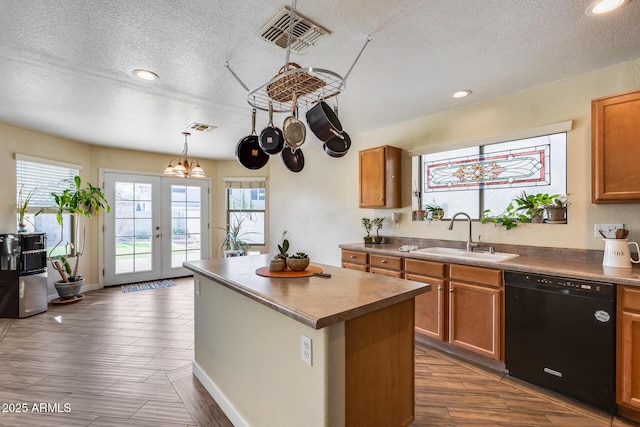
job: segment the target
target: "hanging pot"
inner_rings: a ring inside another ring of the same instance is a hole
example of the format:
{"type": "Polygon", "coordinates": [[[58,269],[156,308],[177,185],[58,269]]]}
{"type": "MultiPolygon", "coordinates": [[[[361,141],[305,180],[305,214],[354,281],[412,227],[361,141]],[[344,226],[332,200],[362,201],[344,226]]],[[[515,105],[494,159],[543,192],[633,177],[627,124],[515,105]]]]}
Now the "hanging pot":
{"type": "Polygon", "coordinates": [[[265,153],[272,155],[277,154],[282,151],[284,144],[284,138],[282,130],[273,125],[273,104],[270,100],[269,105],[269,122],[267,127],[261,132],[260,139],[260,146],[265,153]]]}
{"type": "Polygon", "coordinates": [[[291,171],[296,173],[301,171],[304,167],[304,157],[301,149],[297,149],[289,147],[286,147],[282,150],[281,155],[282,159],[286,167],[291,171]]]}
{"type": "Polygon", "coordinates": [[[349,135],[345,132],[341,133],[342,138],[336,136],[332,138],[328,141],[323,144],[324,151],[330,156],[338,158],[344,156],[348,151],[351,145],[351,140],[349,135]]]}
{"type": "Polygon", "coordinates": [[[297,95],[294,93],[292,101],[292,115],[287,117],[284,121],[283,126],[283,131],[285,143],[291,148],[294,149],[298,148],[305,142],[306,134],[306,129],[304,125],[297,117],[297,95]]]}
{"type": "Polygon", "coordinates": [[[259,169],[265,166],[269,159],[269,155],[262,150],[259,143],[259,138],[255,131],[256,109],[254,108],[252,112],[252,134],[241,139],[236,146],[236,158],[241,165],[248,169],[259,169]]]}
{"type": "Polygon", "coordinates": [[[342,126],[337,116],[327,103],[320,101],[306,113],[306,119],[310,129],[321,141],[326,142],[335,136],[340,137],[342,133],[342,126]]]}

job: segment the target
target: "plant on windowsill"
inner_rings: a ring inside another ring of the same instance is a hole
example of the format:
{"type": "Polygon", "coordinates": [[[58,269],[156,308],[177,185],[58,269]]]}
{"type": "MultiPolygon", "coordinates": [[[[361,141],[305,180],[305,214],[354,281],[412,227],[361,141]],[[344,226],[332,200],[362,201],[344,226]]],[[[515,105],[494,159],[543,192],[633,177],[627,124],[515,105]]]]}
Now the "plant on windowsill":
{"type": "Polygon", "coordinates": [[[567,200],[567,195],[554,195],[549,202],[544,208],[546,212],[547,216],[546,223],[557,224],[563,224],[567,222],[566,217],[567,208],[569,204],[567,200]]]}
{"type": "Polygon", "coordinates": [[[553,200],[559,195],[551,195],[539,193],[537,194],[527,194],[524,190],[522,193],[513,200],[516,204],[515,211],[524,214],[525,218],[520,222],[542,223],[545,207],[553,202],[553,200]]]}
{"type": "Polygon", "coordinates": [[[373,225],[371,219],[367,218],[362,218],[362,224],[367,234],[364,238],[364,242],[367,243],[371,243],[373,242],[373,238],[370,234],[372,230],[373,225]]]}
{"type": "Polygon", "coordinates": [[[249,232],[245,233],[241,231],[242,224],[247,217],[244,217],[239,219],[235,225],[228,224],[226,228],[218,227],[217,228],[225,231],[225,235],[219,243],[220,249],[221,251],[230,250],[234,251],[241,250],[244,254],[251,244],[243,240],[244,237],[250,234],[256,234],[258,233],[249,232]]]}
{"type": "Polygon", "coordinates": [[[382,228],[385,217],[376,217],[371,220],[372,224],[376,229],[376,236],[373,237],[374,243],[378,243],[378,244],[382,242],[383,237],[379,235],[379,230],[382,228]]]}
{"type": "Polygon", "coordinates": [[[56,207],[56,219],[60,227],[60,234],[61,238],[51,250],[49,256],[53,268],[59,272],[62,279],[53,283],[62,299],[72,299],[79,293],[84,280],[83,275],[78,273],[79,261],[85,249],[86,243],[86,220],[97,215],[102,211],[109,213],[111,208],[102,191],[88,182],[83,188],[80,176],[74,176],[72,189],[66,189],[61,193],[51,193],[56,207]],[[63,219],[64,213],[74,216],[75,234],[80,241],[76,249],[72,243],[72,249],[75,249],[75,264],[72,268],[66,256],[53,257],[52,254],[62,242],[64,224],[63,219]]]}
{"type": "Polygon", "coordinates": [[[435,221],[442,220],[444,217],[444,210],[441,206],[436,204],[434,199],[434,204],[428,205],[425,208],[426,211],[428,216],[427,219],[435,221]]]}
{"type": "MultiPolygon", "coordinates": [[[[25,184],[21,184],[18,196],[18,202],[17,206],[18,214],[18,233],[24,233],[28,230],[26,230],[25,218],[29,204],[32,198],[36,192],[38,188],[35,188],[30,191],[23,197],[24,185],[25,184]]],[[[43,209],[41,209],[35,213],[34,217],[42,213],[43,209]]]]}

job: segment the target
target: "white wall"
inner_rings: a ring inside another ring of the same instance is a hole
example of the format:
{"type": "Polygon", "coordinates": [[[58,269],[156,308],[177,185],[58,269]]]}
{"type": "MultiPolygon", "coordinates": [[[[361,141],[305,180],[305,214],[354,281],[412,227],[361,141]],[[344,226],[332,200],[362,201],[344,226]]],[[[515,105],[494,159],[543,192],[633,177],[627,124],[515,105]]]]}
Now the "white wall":
{"type": "MultiPolygon", "coordinates": [[[[602,249],[602,241],[593,237],[593,223],[623,222],[631,230],[630,239],[640,240],[640,205],[591,205],[590,156],[591,132],[590,113],[591,99],[640,88],[640,59],[559,81],[499,98],[417,119],[352,137],[351,151],[343,158],[335,159],[324,154],[320,143],[312,134],[303,147],[306,162],[303,172],[294,174],[275,162],[270,163],[272,217],[271,222],[271,238],[274,248],[284,229],[289,230],[292,249],[305,251],[317,262],[340,265],[339,243],[361,242],[364,232],[359,222],[362,217],[384,216],[389,218],[392,211],[403,212],[399,229],[393,228],[388,221],[380,234],[453,240],[466,240],[466,228],[460,226],[449,232],[444,222],[410,222],[411,196],[410,159],[406,153],[403,162],[403,208],[392,210],[358,209],[358,150],[384,145],[392,145],[408,150],[424,146],[493,136],[573,119],[573,130],[568,133],[568,178],[567,186],[571,204],[569,208],[569,223],[565,225],[521,225],[509,231],[491,224],[473,223],[474,240],[481,234],[481,241],[499,243],[591,249],[602,249]]],[[[483,88],[474,88],[478,94],[483,88]]]]}

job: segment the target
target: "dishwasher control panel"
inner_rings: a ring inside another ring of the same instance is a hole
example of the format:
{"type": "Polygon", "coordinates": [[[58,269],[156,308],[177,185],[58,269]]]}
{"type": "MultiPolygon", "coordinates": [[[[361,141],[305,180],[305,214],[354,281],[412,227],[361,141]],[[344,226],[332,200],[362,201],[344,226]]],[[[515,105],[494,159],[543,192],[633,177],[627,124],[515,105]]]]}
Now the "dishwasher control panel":
{"type": "Polygon", "coordinates": [[[610,283],[604,283],[577,279],[517,272],[504,272],[505,285],[515,285],[535,287],[552,290],[568,292],[575,291],[575,293],[592,294],[606,296],[615,295],[615,286],[610,283]]]}

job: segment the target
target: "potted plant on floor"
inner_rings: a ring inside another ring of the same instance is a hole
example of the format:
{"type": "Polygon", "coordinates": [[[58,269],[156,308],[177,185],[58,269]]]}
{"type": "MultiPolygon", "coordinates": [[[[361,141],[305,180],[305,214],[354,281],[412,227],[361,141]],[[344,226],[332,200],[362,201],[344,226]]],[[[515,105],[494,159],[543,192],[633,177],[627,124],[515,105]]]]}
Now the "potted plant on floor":
{"type": "Polygon", "coordinates": [[[247,232],[246,233],[241,231],[242,224],[246,219],[248,217],[244,217],[237,219],[236,225],[227,225],[227,228],[217,228],[225,231],[225,235],[219,243],[221,251],[230,250],[234,251],[239,250],[245,253],[250,244],[244,240],[244,237],[253,233],[247,232]]]}
{"type": "Polygon", "coordinates": [[[101,190],[88,182],[83,188],[80,176],[75,176],[73,180],[73,187],[66,189],[61,193],[50,193],[54,199],[56,208],[56,219],[61,228],[60,233],[61,238],[52,249],[49,255],[53,268],[59,272],[62,279],[53,283],[62,299],[69,299],[74,297],[79,293],[84,280],[83,275],[78,272],[79,260],[84,251],[86,243],[86,220],[97,215],[102,211],[109,212],[110,207],[101,190]],[[63,214],[69,214],[74,217],[75,235],[79,240],[78,249],[72,244],[72,250],[75,249],[75,263],[73,269],[71,266],[66,255],[54,257],[52,254],[62,242],[64,224],[63,219],[63,214]]]}

